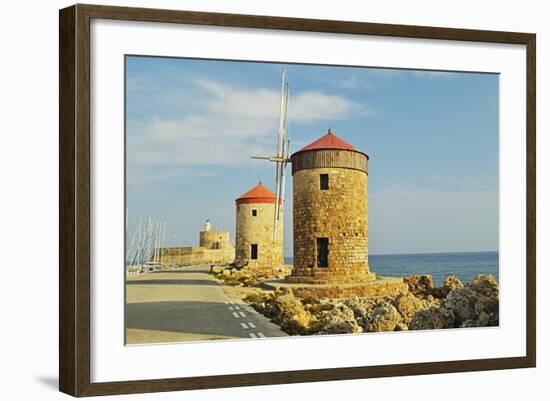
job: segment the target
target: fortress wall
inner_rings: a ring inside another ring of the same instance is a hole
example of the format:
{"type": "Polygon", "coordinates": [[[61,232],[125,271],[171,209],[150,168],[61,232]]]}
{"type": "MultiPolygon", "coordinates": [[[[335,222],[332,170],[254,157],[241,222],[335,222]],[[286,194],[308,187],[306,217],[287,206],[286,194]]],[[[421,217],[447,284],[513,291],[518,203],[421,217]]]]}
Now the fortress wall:
{"type": "Polygon", "coordinates": [[[216,230],[218,231],[201,231],[200,233],[199,246],[208,249],[220,249],[233,247],[230,241],[230,235],[229,231],[216,230]]]}
{"type": "Polygon", "coordinates": [[[176,264],[186,266],[204,264],[228,264],[233,262],[235,258],[235,248],[231,245],[230,247],[219,249],[207,249],[203,247],[180,247],[162,248],[162,262],[168,264],[176,264]]]}

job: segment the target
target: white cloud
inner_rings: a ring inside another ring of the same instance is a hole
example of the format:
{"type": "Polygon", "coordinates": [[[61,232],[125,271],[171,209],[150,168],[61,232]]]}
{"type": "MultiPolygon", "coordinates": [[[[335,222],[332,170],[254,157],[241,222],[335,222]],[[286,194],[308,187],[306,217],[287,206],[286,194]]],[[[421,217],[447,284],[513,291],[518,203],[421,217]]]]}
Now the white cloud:
{"type": "Polygon", "coordinates": [[[421,79],[456,78],[458,74],[442,71],[420,70],[373,68],[359,72],[355,71],[347,74],[339,79],[334,81],[335,86],[345,89],[354,90],[372,90],[379,87],[411,76],[421,79]]]}
{"type": "Polygon", "coordinates": [[[410,72],[414,75],[430,79],[445,78],[449,78],[456,77],[456,73],[444,71],[419,70],[411,70],[410,72]]]}
{"type": "Polygon", "coordinates": [[[471,176],[455,176],[429,175],[429,180],[440,187],[454,188],[456,190],[474,190],[489,191],[498,189],[499,182],[497,177],[487,175],[471,176]]]}
{"type": "MultiPolygon", "coordinates": [[[[270,154],[276,137],[280,101],[278,91],[269,89],[233,87],[216,81],[202,79],[195,81],[198,90],[180,94],[181,99],[173,99],[178,104],[193,104],[188,113],[180,118],[161,118],[157,116],[146,122],[129,121],[128,126],[128,160],[131,165],[230,165],[248,163],[250,154],[270,154]]],[[[320,91],[303,91],[291,95],[289,110],[289,123],[311,123],[319,121],[330,121],[343,119],[355,113],[363,113],[367,115],[373,112],[365,105],[360,105],[338,95],[327,94],[320,91]]]]}
{"type": "Polygon", "coordinates": [[[204,177],[212,177],[216,175],[216,173],[208,171],[198,170],[181,167],[162,168],[158,171],[145,168],[136,167],[129,169],[127,177],[127,185],[139,186],[169,179],[175,179],[183,177],[195,176],[204,177]]]}
{"type": "Polygon", "coordinates": [[[361,105],[352,102],[341,96],[335,95],[327,95],[318,91],[305,91],[297,94],[291,101],[292,108],[290,116],[293,120],[301,122],[310,122],[322,120],[339,120],[353,113],[360,113],[368,115],[373,115],[374,111],[369,109],[367,105],[361,105]]]}
{"type": "MultiPolygon", "coordinates": [[[[280,93],[276,90],[261,88],[249,89],[232,87],[212,80],[198,80],[197,84],[213,96],[202,105],[216,114],[244,117],[248,119],[268,119],[277,118],[280,104],[280,93]]],[[[339,95],[332,95],[319,91],[302,91],[295,94],[291,94],[289,116],[293,121],[307,123],[322,120],[330,120],[341,119],[353,112],[367,111],[367,105],[359,105],[339,95]]]]}
{"type": "Polygon", "coordinates": [[[342,87],[346,89],[356,89],[363,86],[362,84],[367,81],[363,79],[363,81],[356,76],[349,76],[339,81],[338,84],[342,87]]]}

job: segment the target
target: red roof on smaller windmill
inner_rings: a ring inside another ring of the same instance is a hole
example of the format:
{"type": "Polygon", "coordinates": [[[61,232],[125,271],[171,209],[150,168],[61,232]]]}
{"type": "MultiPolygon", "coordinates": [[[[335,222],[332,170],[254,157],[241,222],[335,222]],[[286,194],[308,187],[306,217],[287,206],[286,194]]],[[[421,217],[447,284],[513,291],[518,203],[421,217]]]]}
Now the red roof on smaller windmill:
{"type": "Polygon", "coordinates": [[[332,133],[333,132],[329,129],[327,134],[316,140],[310,144],[303,148],[298,151],[299,152],[311,150],[324,149],[332,149],[355,150],[355,148],[332,133]]]}
{"type": "Polygon", "coordinates": [[[276,195],[260,182],[258,185],[253,188],[236,199],[236,203],[275,203],[276,195]]]}

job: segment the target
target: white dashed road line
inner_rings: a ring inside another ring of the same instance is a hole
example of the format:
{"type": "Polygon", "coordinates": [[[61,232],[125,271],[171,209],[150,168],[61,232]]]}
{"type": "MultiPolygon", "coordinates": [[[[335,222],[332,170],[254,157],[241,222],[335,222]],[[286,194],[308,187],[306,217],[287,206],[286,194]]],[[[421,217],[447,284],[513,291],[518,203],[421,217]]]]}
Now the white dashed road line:
{"type": "MultiPolygon", "coordinates": [[[[235,305],[233,301],[226,301],[225,304],[228,305],[228,309],[233,312],[231,312],[234,318],[238,319],[247,317],[247,315],[243,312],[239,306],[235,305]]],[[[257,328],[255,324],[251,322],[245,323],[247,322],[239,322],[243,330],[253,329],[257,328]]],[[[261,332],[255,333],[251,332],[247,334],[249,334],[250,338],[265,338],[266,336],[261,332]]],[[[255,313],[254,309],[248,306],[244,306],[243,308],[250,313],[255,313]]]]}

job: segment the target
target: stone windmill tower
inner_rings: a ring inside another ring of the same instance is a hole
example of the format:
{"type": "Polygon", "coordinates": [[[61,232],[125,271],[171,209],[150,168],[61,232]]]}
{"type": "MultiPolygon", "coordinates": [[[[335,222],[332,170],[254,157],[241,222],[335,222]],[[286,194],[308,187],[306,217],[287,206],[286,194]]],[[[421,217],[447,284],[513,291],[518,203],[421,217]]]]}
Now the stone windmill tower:
{"type": "MultiPolygon", "coordinates": [[[[276,195],[261,183],[236,199],[236,247],[235,265],[248,267],[260,270],[267,269],[271,270],[284,264],[283,253],[283,224],[276,224],[274,217],[276,210],[276,195]]],[[[279,211],[282,220],[282,207],[279,211]]]]}
{"type": "Polygon", "coordinates": [[[295,283],[321,284],[342,283],[357,283],[375,280],[375,274],[369,271],[368,256],[368,208],[367,199],[368,155],[358,150],[335,135],[329,130],[327,134],[293,154],[291,158],[293,181],[293,205],[294,269],[291,276],[287,276],[287,281],[295,283]]]}

